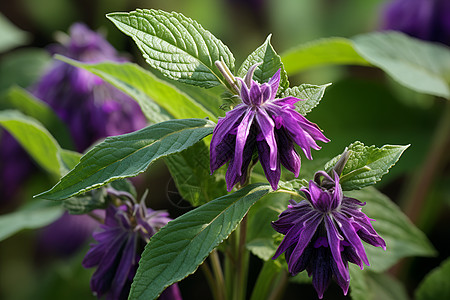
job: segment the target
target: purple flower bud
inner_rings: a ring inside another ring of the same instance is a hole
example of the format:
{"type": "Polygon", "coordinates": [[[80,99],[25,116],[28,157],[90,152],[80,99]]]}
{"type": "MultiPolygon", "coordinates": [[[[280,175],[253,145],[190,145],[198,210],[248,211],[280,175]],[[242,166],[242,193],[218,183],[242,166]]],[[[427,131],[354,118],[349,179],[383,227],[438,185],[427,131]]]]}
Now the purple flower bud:
{"type": "Polygon", "coordinates": [[[252,79],[254,71],[257,65],[253,65],[249,70],[244,79],[236,78],[240,83],[240,97],[242,102],[220,119],[213,133],[210,149],[210,167],[212,173],[227,162],[230,162],[226,175],[227,188],[228,192],[239,182],[243,185],[247,178],[247,172],[254,153],[256,151],[266,176],[273,189],[277,189],[281,173],[280,163],[298,177],[301,164],[300,158],[293,144],[299,145],[308,159],[312,159],[310,147],[317,150],[321,148],[315,141],[329,141],[322,133],[318,126],[308,120],[295,110],[294,104],[302,99],[291,97],[280,99],[275,99],[279,86],[281,69],[277,71],[267,83],[259,84],[252,79]]]}
{"type": "MultiPolygon", "coordinates": [[[[106,299],[127,299],[133,278],[136,272],[140,257],[145,245],[156,232],[171,220],[168,216],[168,213],[163,211],[156,211],[146,208],[145,203],[137,204],[127,203],[118,207],[111,204],[106,210],[106,212],[104,224],[100,225],[101,230],[92,234],[98,244],[92,244],[90,249],[83,260],[83,266],[87,268],[98,267],[91,279],[91,289],[98,298],[106,294],[106,299]]],[[[167,297],[174,296],[170,299],[181,299],[177,285],[174,285],[165,290],[167,297]]]]}
{"type": "Polygon", "coordinates": [[[395,0],[388,3],[385,7],[382,17],[382,28],[386,30],[395,30],[403,32],[413,37],[429,41],[440,42],[444,44],[450,45],[450,1],[446,0],[395,0]]]}
{"type": "Polygon", "coordinates": [[[335,171],[333,180],[326,172],[321,171],[316,173],[316,181],[309,181],[309,187],[301,190],[307,198],[299,203],[292,200],[285,211],[280,214],[278,220],[271,223],[274,229],[285,236],[273,257],[275,259],[284,252],[289,271],[293,276],[306,269],[321,300],[333,277],[346,295],[348,291],[350,278],[348,267],[348,262],[356,264],[363,270],[363,264],[370,265],[361,240],[374,246],[386,249],[386,245],[383,239],[376,233],[371,224],[372,219],[368,218],[361,210],[361,206],[366,205],[358,200],[344,196],[339,181],[339,177],[335,171]],[[334,186],[327,188],[322,187],[320,180],[322,176],[327,183],[333,182],[334,186]]]}

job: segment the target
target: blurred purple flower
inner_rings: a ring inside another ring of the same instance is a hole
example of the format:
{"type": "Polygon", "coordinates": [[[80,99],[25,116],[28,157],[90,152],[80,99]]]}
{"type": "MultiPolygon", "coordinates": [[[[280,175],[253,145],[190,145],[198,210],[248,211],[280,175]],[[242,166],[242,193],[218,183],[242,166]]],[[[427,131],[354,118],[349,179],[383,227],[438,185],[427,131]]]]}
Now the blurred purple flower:
{"type": "MultiPolygon", "coordinates": [[[[146,125],[146,120],[137,103],[128,96],[97,76],[82,69],[74,67],[62,61],[55,61],[52,67],[41,79],[33,89],[33,94],[47,103],[55,110],[58,115],[68,126],[76,147],[77,151],[83,151],[99,139],[108,136],[122,134],[140,129],[146,125]]],[[[85,25],[76,23],[70,29],[70,39],[63,45],[55,45],[50,49],[53,53],[63,55],[82,62],[95,63],[108,60],[118,62],[125,61],[107,41],[99,34],[88,29],[85,25]]]]}
{"type": "Polygon", "coordinates": [[[339,177],[335,171],[333,180],[325,171],[316,172],[315,181],[309,181],[309,188],[301,189],[307,198],[299,203],[292,200],[285,211],[280,214],[278,220],[271,223],[274,229],[285,236],[273,257],[275,259],[284,252],[289,271],[293,276],[306,269],[321,300],[333,277],[346,295],[347,293],[350,279],[348,267],[348,262],[356,264],[363,270],[363,263],[370,265],[361,240],[374,246],[386,249],[385,241],[376,233],[370,222],[374,221],[366,216],[361,210],[361,206],[366,205],[358,200],[344,196],[339,181],[339,177]],[[320,181],[323,177],[322,185],[320,181]]]}
{"type": "Polygon", "coordinates": [[[281,99],[275,99],[279,86],[281,69],[277,71],[267,83],[260,84],[251,79],[257,65],[253,65],[249,70],[244,79],[238,78],[240,85],[240,97],[242,102],[220,119],[214,130],[211,143],[210,165],[211,173],[229,161],[229,166],[226,174],[227,190],[230,191],[239,181],[242,185],[247,179],[248,168],[252,160],[255,148],[266,176],[273,189],[277,189],[281,173],[280,163],[298,177],[301,164],[300,158],[294,147],[294,143],[300,146],[308,159],[312,159],[310,148],[320,149],[316,141],[328,142],[329,140],[322,133],[316,124],[312,123],[296,111],[294,104],[302,99],[288,97],[281,99]]]}
{"type": "MultiPolygon", "coordinates": [[[[93,233],[94,239],[99,243],[93,244],[83,260],[83,266],[87,268],[98,267],[91,279],[91,289],[98,298],[106,294],[106,299],[127,299],[133,278],[136,272],[140,257],[145,245],[157,231],[171,220],[168,216],[168,212],[156,211],[146,208],[144,201],[140,204],[131,204],[131,202],[127,202],[119,207],[111,205],[106,209],[105,221],[101,226],[101,231],[93,233]]],[[[177,285],[173,285],[165,290],[161,296],[162,299],[181,299],[177,285]]]]}
{"type": "Polygon", "coordinates": [[[450,45],[450,1],[446,0],[395,0],[388,3],[385,7],[382,16],[382,28],[386,30],[395,30],[403,32],[413,37],[429,41],[440,42],[444,44],[450,45]]]}

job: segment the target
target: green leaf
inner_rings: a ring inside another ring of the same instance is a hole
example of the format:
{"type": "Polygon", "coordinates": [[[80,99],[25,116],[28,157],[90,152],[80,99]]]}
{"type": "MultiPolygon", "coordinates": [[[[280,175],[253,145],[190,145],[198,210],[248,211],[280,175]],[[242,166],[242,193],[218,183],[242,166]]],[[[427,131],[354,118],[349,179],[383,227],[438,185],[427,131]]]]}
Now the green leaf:
{"type": "Polygon", "coordinates": [[[55,113],[52,108],[42,101],[36,98],[26,90],[17,86],[12,86],[7,92],[4,98],[0,103],[0,110],[11,109],[19,110],[20,112],[37,120],[60,142],[62,146],[69,148],[73,148],[73,144],[70,138],[70,133],[67,127],[55,113]]]}
{"type": "Polygon", "coordinates": [[[301,45],[282,54],[282,60],[285,66],[286,72],[290,74],[294,74],[308,69],[314,67],[326,65],[371,65],[362,57],[356,52],[350,40],[343,38],[333,37],[331,38],[324,38],[301,45]]]}
{"type": "Polygon", "coordinates": [[[95,64],[88,64],[79,62],[59,55],[57,58],[70,64],[84,69],[100,77],[126,93],[136,100],[149,121],[156,123],[166,121],[172,117],[177,119],[190,118],[202,118],[207,117],[214,121],[217,120],[216,114],[211,112],[204,106],[197,101],[166,81],[159,79],[150,72],[135,64],[129,63],[103,62],[95,64]]]}
{"type": "Polygon", "coordinates": [[[276,232],[271,226],[271,222],[277,220],[280,213],[287,209],[288,202],[292,197],[291,195],[280,192],[275,192],[267,195],[258,201],[249,212],[248,217],[247,239],[246,248],[261,259],[267,261],[271,259],[277,248],[275,241],[275,236],[282,237],[282,235],[276,232]]]}
{"type": "Polygon", "coordinates": [[[223,196],[205,204],[185,214],[170,222],[151,238],[144,251],[135,277],[131,288],[130,299],[154,299],[168,286],[180,280],[193,273],[209,254],[215,248],[234,231],[251,206],[270,191],[270,187],[265,184],[252,184],[232,194],[223,196]]]}
{"type": "Polygon", "coordinates": [[[431,256],[436,254],[435,250],[428,240],[425,234],[412,224],[411,222],[395,204],[387,197],[371,186],[362,190],[346,192],[345,195],[367,203],[361,210],[370,218],[376,220],[372,224],[377,233],[386,241],[386,250],[366,244],[365,247],[371,266],[366,268],[371,271],[382,272],[387,270],[402,258],[412,256],[431,256]]]}
{"type": "Polygon", "coordinates": [[[117,179],[135,176],[145,171],[154,160],[180,152],[195,144],[213,131],[213,126],[210,121],[202,119],[186,119],[182,120],[171,120],[153,125],[131,133],[107,138],[101,143],[95,146],[82,157],[79,164],[65,176],[50,190],[40,194],[35,197],[51,200],[60,200],[75,196],[117,179]]]}
{"type": "MultiPolygon", "coordinates": [[[[347,163],[345,166],[340,178],[340,182],[343,190],[351,190],[360,189],[367,186],[372,185],[381,180],[382,176],[388,173],[389,169],[397,162],[402,154],[410,146],[385,145],[380,148],[373,146],[366,146],[357,140],[345,149],[350,152],[350,155],[347,163]]],[[[337,162],[341,156],[340,154],[324,165],[327,172],[331,170],[337,162]]]]}
{"type": "Polygon", "coordinates": [[[0,125],[10,132],[21,145],[29,154],[42,168],[50,173],[59,177],[62,170],[61,167],[60,148],[57,142],[51,135],[39,122],[32,118],[24,115],[18,111],[10,110],[5,110],[0,112],[0,125]]]}
{"type": "Polygon", "coordinates": [[[331,85],[331,83],[319,86],[307,84],[303,84],[299,86],[291,88],[286,89],[282,94],[281,98],[289,97],[290,96],[298,98],[305,101],[299,101],[295,103],[296,111],[304,116],[308,113],[315,107],[318,105],[324,94],[327,87],[331,85]]]}
{"type": "Polygon", "coordinates": [[[288,77],[280,57],[275,51],[270,43],[271,35],[269,35],[264,43],[248,56],[239,69],[238,73],[238,77],[244,78],[251,66],[255,64],[260,63],[260,64],[255,70],[253,78],[256,82],[261,83],[268,82],[271,77],[281,68],[281,74],[280,85],[278,93],[283,92],[289,85],[288,77]]]}
{"type": "Polygon", "coordinates": [[[187,149],[177,154],[169,156],[164,159],[175,182],[177,188],[182,198],[190,202],[192,206],[199,206],[223,195],[226,194],[225,179],[218,179],[217,176],[210,174],[209,156],[209,151],[204,142],[202,141],[187,149]]]}
{"type": "Polygon", "coordinates": [[[223,77],[214,64],[217,61],[223,59],[228,68],[233,72],[234,68],[234,57],[228,48],[219,40],[195,21],[175,12],[170,13],[159,10],[138,10],[128,13],[111,13],[106,16],[123,32],[133,38],[148,63],[168,77],[189,84],[209,88],[223,83],[223,77]]]}
{"type": "Polygon", "coordinates": [[[355,48],[358,53],[371,63],[383,70],[399,83],[413,90],[424,93],[444,97],[450,100],[450,91],[449,87],[450,79],[450,50],[443,45],[422,41],[398,32],[378,32],[359,35],[353,38],[355,48]]]}
{"type": "Polygon", "coordinates": [[[48,225],[60,217],[63,212],[63,210],[60,205],[56,206],[52,203],[48,201],[38,201],[28,205],[27,205],[10,214],[0,215],[0,241],[5,239],[24,229],[36,229],[48,225]]]}
{"type": "Polygon", "coordinates": [[[4,15],[0,13],[0,32],[2,33],[2,37],[0,40],[0,53],[11,49],[24,44],[28,41],[29,37],[28,33],[19,29],[10,22],[4,15]]]}
{"type": "Polygon", "coordinates": [[[448,258],[442,262],[440,266],[434,269],[429,273],[428,273],[420,284],[415,292],[415,299],[418,300],[448,299],[450,299],[450,285],[449,281],[450,275],[450,258],[448,258]]]}
{"type": "Polygon", "coordinates": [[[350,295],[353,300],[375,300],[379,299],[388,300],[406,300],[410,299],[404,286],[396,279],[388,274],[382,273],[380,274],[368,271],[361,271],[356,265],[350,264],[349,269],[351,278],[350,283],[350,295]]]}

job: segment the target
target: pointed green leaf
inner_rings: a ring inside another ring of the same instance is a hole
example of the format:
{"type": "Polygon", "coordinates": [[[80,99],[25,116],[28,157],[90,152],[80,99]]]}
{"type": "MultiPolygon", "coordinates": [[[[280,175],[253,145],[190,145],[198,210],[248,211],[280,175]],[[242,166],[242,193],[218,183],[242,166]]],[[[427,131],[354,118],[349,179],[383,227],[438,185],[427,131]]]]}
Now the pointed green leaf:
{"type": "Polygon", "coordinates": [[[5,110],[0,112],[0,125],[13,135],[14,137],[36,162],[45,170],[54,175],[59,177],[62,170],[61,167],[60,148],[56,140],[51,135],[39,122],[32,118],[24,115],[18,111],[10,110],[5,110]]]}
{"type": "Polygon", "coordinates": [[[437,253],[427,238],[425,234],[412,224],[410,220],[406,217],[396,204],[395,204],[387,197],[371,186],[362,190],[345,192],[345,195],[359,200],[367,204],[361,209],[368,217],[375,220],[372,224],[377,233],[386,241],[386,251],[380,248],[365,244],[365,248],[370,263],[370,267],[366,267],[369,271],[382,272],[387,270],[402,258],[412,256],[431,256],[437,253]]]}
{"type": "MultiPolygon", "coordinates": [[[[385,145],[379,149],[375,146],[366,146],[362,143],[358,141],[345,148],[350,152],[350,156],[346,165],[345,166],[340,178],[340,182],[343,190],[351,190],[360,189],[367,186],[372,185],[381,180],[382,176],[388,173],[389,169],[397,162],[402,154],[410,146],[385,145]]],[[[328,171],[331,170],[338,161],[341,155],[338,155],[326,164],[324,168],[328,171]]]]}
{"type": "Polygon", "coordinates": [[[450,49],[441,44],[427,42],[413,38],[399,32],[376,32],[356,36],[353,40],[356,51],[368,61],[386,72],[399,83],[413,90],[424,93],[444,97],[450,100],[450,49]]]}
{"type": "Polygon", "coordinates": [[[450,299],[450,284],[449,280],[450,276],[450,258],[448,258],[442,262],[440,266],[431,271],[424,279],[420,284],[415,292],[415,300],[422,300],[445,299],[450,299]]]}
{"type": "Polygon", "coordinates": [[[234,71],[234,57],[228,48],[219,40],[195,21],[175,12],[170,13],[159,10],[138,10],[128,13],[111,13],[106,16],[123,32],[133,38],[147,62],[154,68],[158,70],[171,79],[178,80],[188,84],[209,88],[223,83],[224,79],[214,63],[222,58],[230,70],[234,71]]]}
{"type": "Polygon", "coordinates": [[[332,84],[328,84],[322,85],[320,86],[307,84],[303,84],[299,86],[291,88],[286,89],[282,94],[281,98],[289,97],[289,96],[297,98],[304,100],[299,102],[295,103],[296,111],[304,116],[308,113],[315,107],[319,104],[320,101],[323,97],[326,88],[332,84]]]}
{"type": "Polygon", "coordinates": [[[187,213],[170,222],[151,238],[144,251],[135,277],[131,288],[130,299],[156,299],[161,292],[168,286],[180,280],[193,273],[209,254],[217,246],[232,233],[250,208],[255,202],[270,191],[270,186],[263,184],[253,184],[234,193],[218,198],[187,213]]]}
{"type": "Polygon", "coordinates": [[[344,38],[331,37],[333,38],[324,38],[301,45],[282,54],[282,60],[285,66],[286,72],[290,74],[294,74],[308,69],[314,67],[325,65],[371,65],[363,57],[356,52],[352,44],[352,41],[344,38]]]}
{"type": "Polygon", "coordinates": [[[180,153],[166,157],[164,160],[167,165],[178,190],[182,198],[190,202],[192,206],[199,206],[223,195],[226,194],[225,179],[218,179],[216,175],[210,175],[209,155],[209,151],[204,142],[200,142],[180,153]]]}
{"type": "Polygon", "coordinates": [[[0,215],[0,241],[5,239],[24,229],[36,229],[47,225],[58,219],[62,215],[63,211],[62,207],[59,205],[56,206],[49,201],[38,201],[23,207],[12,213],[0,215]]]}
{"type": "Polygon", "coordinates": [[[238,77],[244,78],[249,68],[255,64],[260,63],[260,64],[256,69],[253,78],[255,81],[261,83],[268,82],[271,77],[281,68],[281,73],[280,86],[278,92],[279,93],[283,92],[289,85],[288,77],[280,57],[275,51],[270,43],[271,35],[269,35],[264,43],[248,56],[239,69],[238,73],[238,77]]]}
{"type": "Polygon", "coordinates": [[[101,143],[95,146],[81,158],[80,163],[66,175],[50,190],[40,194],[35,197],[51,200],[60,200],[68,198],[98,187],[117,179],[135,176],[145,171],[154,160],[183,151],[213,132],[213,126],[210,121],[202,119],[184,119],[182,120],[171,120],[153,125],[131,133],[107,138],[101,143]]]}
{"type": "Polygon", "coordinates": [[[135,64],[129,63],[103,62],[95,64],[88,64],[79,62],[59,55],[57,58],[70,64],[84,69],[100,77],[126,93],[136,100],[149,121],[156,123],[166,121],[172,117],[177,119],[190,118],[202,118],[207,117],[214,121],[217,120],[216,114],[211,112],[206,107],[171,84],[158,78],[150,72],[135,64]]]}
{"type": "Polygon", "coordinates": [[[368,271],[361,271],[356,265],[350,264],[349,269],[351,278],[350,283],[350,293],[352,300],[375,300],[379,299],[388,300],[406,300],[410,299],[406,290],[402,283],[390,275],[383,273],[380,274],[368,271]]]}

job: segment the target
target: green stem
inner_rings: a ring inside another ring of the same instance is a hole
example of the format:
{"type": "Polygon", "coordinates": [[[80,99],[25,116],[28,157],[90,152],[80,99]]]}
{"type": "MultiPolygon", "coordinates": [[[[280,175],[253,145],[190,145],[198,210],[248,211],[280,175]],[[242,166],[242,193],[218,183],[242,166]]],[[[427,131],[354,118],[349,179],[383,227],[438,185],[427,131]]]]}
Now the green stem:
{"type": "Polygon", "coordinates": [[[223,273],[218,254],[216,250],[213,250],[210,255],[210,257],[212,268],[214,273],[218,300],[225,300],[226,298],[226,291],[225,286],[224,277],[223,273]]]}
{"type": "Polygon", "coordinates": [[[206,279],[213,295],[213,297],[215,300],[219,300],[219,297],[215,282],[214,278],[210,269],[206,263],[207,262],[203,262],[200,267],[203,272],[206,279]]]}
{"type": "Polygon", "coordinates": [[[284,270],[282,270],[279,275],[278,279],[274,285],[275,287],[267,299],[270,300],[277,300],[282,299],[285,289],[288,283],[288,276],[286,271],[284,270]]]}
{"type": "Polygon", "coordinates": [[[241,222],[239,226],[239,242],[237,246],[237,254],[236,273],[236,277],[237,283],[235,287],[236,297],[233,299],[238,300],[245,299],[246,291],[248,267],[249,253],[245,247],[246,242],[247,220],[247,215],[245,215],[241,222]]]}
{"type": "Polygon", "coordinates": [[[423,206],[430,188],[435,178],[445,165],[446,161],[449,159],[448,150],[450,146],[450,101],[447,101],[445,105],[445,109],[440,121],[434,134],[430,149],[423,164],[420,169],[413,178],[405,193],[401,203],[405,212],[409,217],[413,223],[416,223],[423,209],[423,206]]]}

